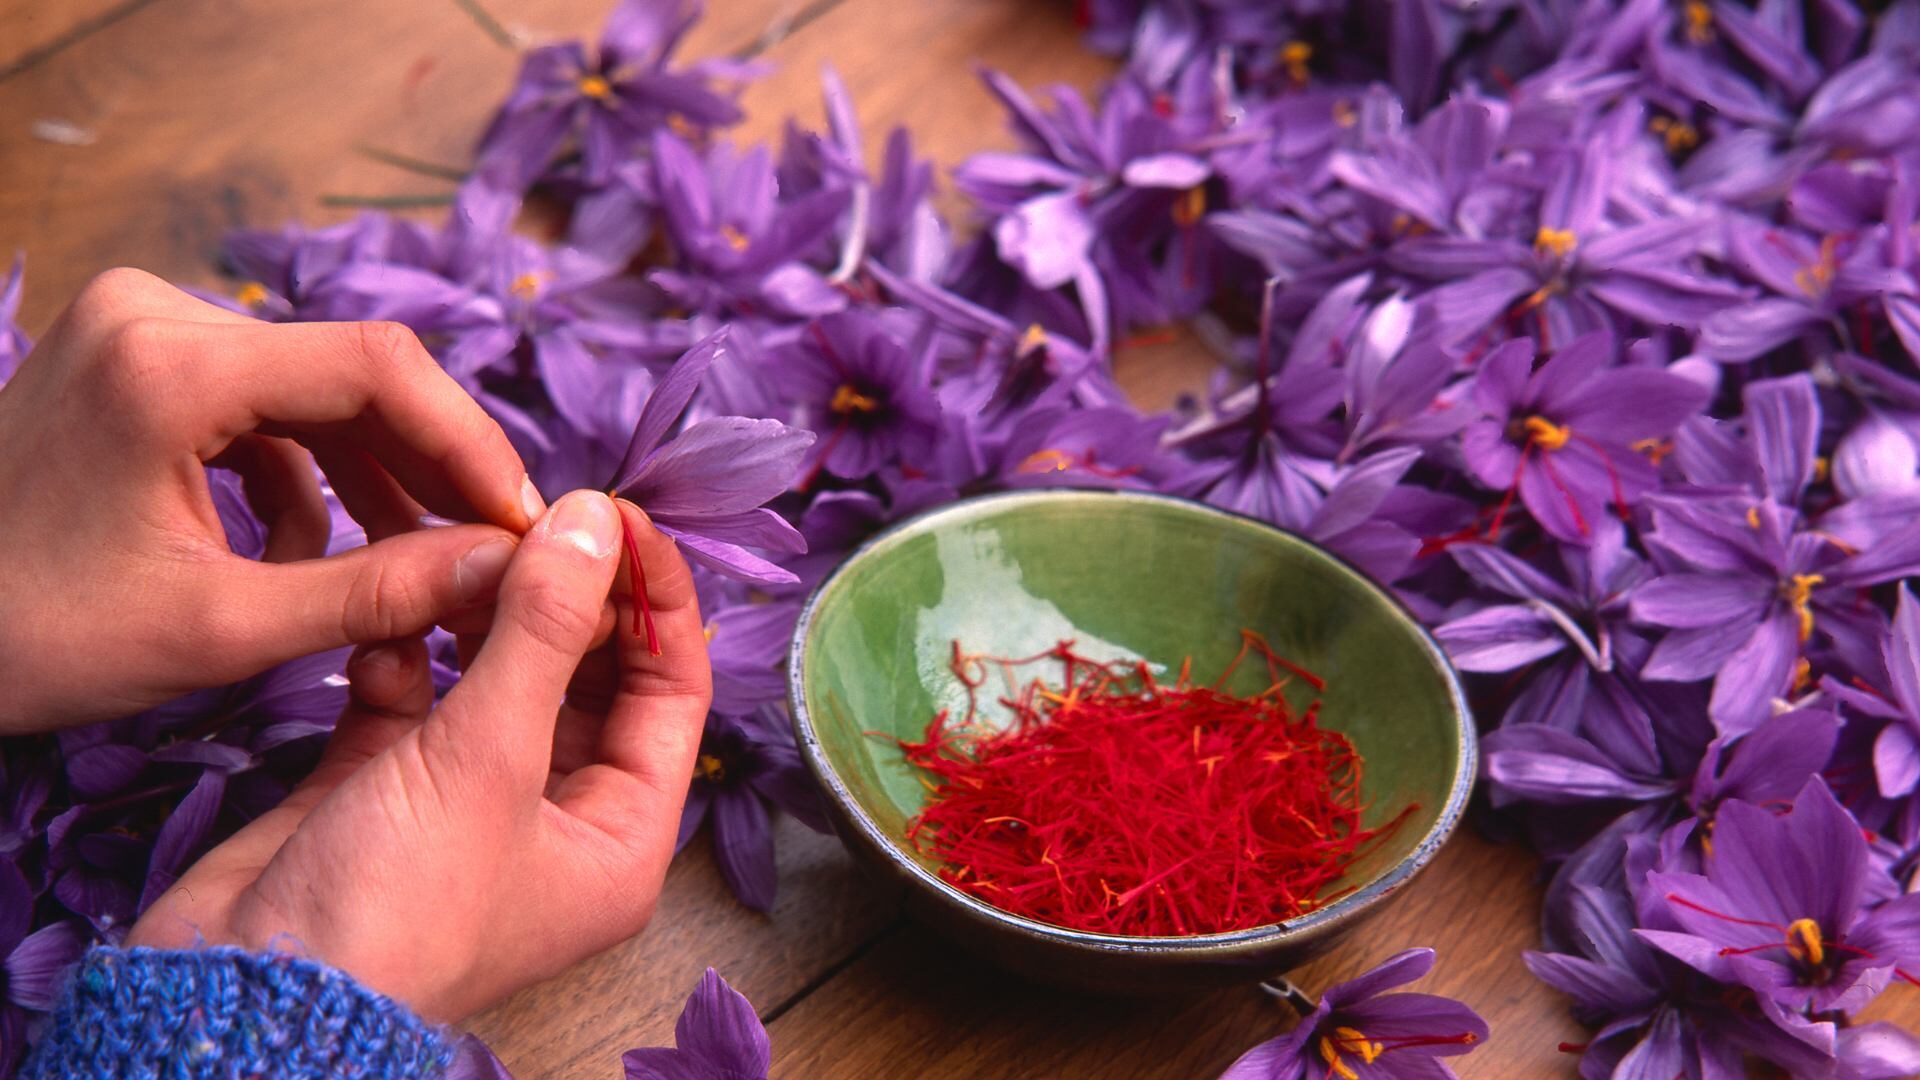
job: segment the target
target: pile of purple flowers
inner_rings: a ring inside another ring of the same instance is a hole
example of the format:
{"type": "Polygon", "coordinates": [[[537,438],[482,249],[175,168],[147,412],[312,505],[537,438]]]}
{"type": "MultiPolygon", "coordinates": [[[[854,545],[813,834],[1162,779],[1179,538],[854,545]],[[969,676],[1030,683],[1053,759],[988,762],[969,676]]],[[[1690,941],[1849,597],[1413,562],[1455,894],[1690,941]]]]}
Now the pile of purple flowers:
{"type": "MultiPolygon", "coordinates": [[[[957,230],[932,207],[936,175],[899,130],[871,155],[847,93],[826,75],[827,130],[789,129],[778,147],[729,142],[743,65],[674,59],[695,3],[625,0],[597,42],[534,49],[485,137],[444,227],[371,215],[341,226],[236,234],[227,252],[236,309],[274,320],[368,318],[404,321],[511,434],[545,495],[616,481],[675,531],[701,581],[717,690],[681,840],[709,821],[722,870],[744,903],[765,910],[776,895],[770,808],[821,824],[783,713],[780,663],[800,598],[842,554],[890,521],[968,494],[1036,485],[1152,489],[1207,500],[1313,537],[1400,592],[1471,676],[1491,802],[1554,870],[1534,973],[1569,995],[1594,1034],[1579,1058],[1582,1076],[1736,1077],[1750,1057],[1808,1076],[1887,1077],[1920,1073],[1920,1038],[1849,1019],[1891,982],[1920,975],[1920,901],[1902,895],[1920,849],[1920,610],[1901,579],[1920,571],[1920,0],[1898,0],[1869,16],[1850,0],[1362,0],[1082,0],[1088,41],[1125,65],[1094,101],[1061,87],[1037,96],[990,72],[1018,149],[975,155],[951,175],[976,215],[957,230]],[[1180,322],[1218,364],[1206,391],[1157,416],[1135,408],[1112,380],[1112,354],[1180,322]],[[528,198],[557,210],[564,232],[544,243],[510,229],[528,198]]],[[[93,938],[110,940],[194,855],[275,800],[309,765],[340,704],[339,656],[322,656],[94,730],[0,746],[0,874],[11,950],[0,1036],[10,1062],[56,964],[93,938]]],[[[1236,1064],[1233,1076],[1429,1076],[1482,1025],[1417,994],[1363,1000],[1426,969],[1430,954],[1405,954],[1324,1001],[1319,1019],[1236,1064]]],[[[229,485],[215,485],[237,551],[262,535],[229,485]]],[[[9,318],[0,329],[0,375],[26,348],[9,318]]]]}

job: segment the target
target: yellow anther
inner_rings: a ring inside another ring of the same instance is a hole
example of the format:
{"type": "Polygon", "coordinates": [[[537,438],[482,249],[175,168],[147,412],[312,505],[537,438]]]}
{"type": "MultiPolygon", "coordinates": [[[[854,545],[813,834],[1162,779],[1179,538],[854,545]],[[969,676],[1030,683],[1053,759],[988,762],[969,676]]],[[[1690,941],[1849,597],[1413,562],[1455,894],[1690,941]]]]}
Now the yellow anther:
{"type": "Polygon", "coordinates": [[[1810,662],[1804,657],[1797,660],[1792,687],[1793,694],[1798,694],[1806,690],[1812,682],[1812,671],[1810,662]]]}
{"type": "Polygon", "coordinates": [[[711,782],[719,782],[725,779],[725,765],[721,759],[713,755],[702,754],[698,756],[696,763],[696,772],[698,776],[711,782]]]}
{"type": "Polygon", "coordinates": [[[508,286],[508,291],[512,296],[524,300],[531,300],[537,297],[541,289],[546,274],[539,271],[529,271],[516,276],[508,286]]]}
{"type": "Polygon", "coordinates": [[[1790,923],[1787,928],[1787,935],[1790,942],[1789,951],[1796,957],[1816,966],[1824,962],[1824,945],[1819,924],[1811,918],[1799,918],[1790,923]]]}
{"type": "Polygon", "coordinates": [[[1184,228],[1193,226],[1203,217],[1207,209],[1207,199],[1204,186],[1197,185],[1186,190],[1176,201],[1172,210],[1172,216],[1176,225],[1184,228]]]}
{"type": "Polygon", "coordinates": [[[1713,14],[1709,5],[1703,0],[1689,0],[1684,6],[1688,38],[1696,44],[1704,44],[1713,40],[1713,14]]]}
{"type": "Polygon", "coordinates": [[[1341,1047],[1360,1057],[1363,1063],[1372,1064],[1385,1050],[1381,1043],[1369,1040],[1364,1034],[1356,1029],[1342,1026],[1335,1029],[1334,1034],[1341,1047]]]}
{"type": "Polygon", "coordinates": [[[829,405],[830,410],[837,414],[846,415],[854,413],[870,413],[880,409],[880,403],[873,397],[863,394],[850,384],[842,384],[836,391],[829,405]]]}
{"type": "Polygon", "coordinates": [[[1351,103],[1342,100],[1334,102],[1331,108],[1331,117],[1338,126],[1350,128],[1356,126],[1359,116],[1357,109],[1351,103]]]}
{"type": "Polygon", "coordinates": [[[1757,530],[1761,529],[1762,525],[1759,514],[1759,506],[1749,507],[1744,518],[1751,529],[1757,530]]]}
{"type": "Polygon", "coordinates": [[[1073,458],[1061,450],[1049,448],[1035,452],[1023,459],[1015,471],[1028,474],[1067,471],[1071,469],[1075,463],[1073,458]]]}
{"type": "Polygon", "coordinates": [[[1319,1042],[1319,1050],[1329,1069],[1329,1077],[1337,1076],[1343,1080],[1358,1080],[1358,1073],[1342,1057],[1334,1041],[1329,1036],[1322,1036],[1319,1042]]]}
{"type": "Polygon", "coordinates": [[[730,224],[724,224],[718,230],[720,234],[735,251],[745,251],[750,245],[750,240],[741,230],[730,224]]]}
{"type": "Polygon", "coordinates": [[[1029,324],[1023,334],[1018,347],[1019,353],[1024,354],[1045,346],[1047,339],[1047,332],[1038,322],[1029,324]]]}
{"type": "Polygon", "coordinates": [[[1577,237],[1572,230],[1555,228],[1543,225],[1537,230],[1534,245],[1537,252],[1557,258],[1563,258],[1570,254],[1577,244],[1577,237]]]}
{"type": "Polygon", "coordinates": [[[703,634],[705,639],[709,644],[713,641],[717,632],[717,623],[713,622],[707,622],[703,629],[703,634]]]}
{"type": "Polygon", "coordinates": [[[1813,263],[1796,271],[1793,277],[1795,284],[1811,298],[1823,297],[1837,276],[1837,257],[1838,237],[1828,236],[1822,239],[1818,255],[1813,263]]]}
{"type": "Polygon", "coordinates": [[[1826,455],[1816,456],[1813,463],[1814,469],[1814,479],[1816,483],[1824,483],[1829,479],[1831,468],[1831,461],[1826,455]]]}
{"type": "Polygon", "coordinates": [[[1666,149],[1669,154],[1679,154],[1692,149],[1698,145],[1700,138],[1697,130],[1685,122],[1665,117],[1655,117],[1649,123],[1649,130],[1662,137],[1666,149]]]}
{"type": "Polygon", "coordinates": [[[1785,596],[1798,619],[1799,627],[1799,640],[1805,642],[1810,638],[1814,625],[1814,614],[1810,605],[1813,588],[1824,582],[1824,576],[1817,574],[1794,574],[1785,590],[1785,596]]]}
{"type": "Polygon", "coordinates": [[[271,293],[264,284],[257,282],[247,282],[236,291],[235,298],[241,305],[251,308],[256,308],[261,306],[269,300],[271,293]]]}
{"type": "Polygon", "coordinates": [[[678,113],[669,115],[666,121],[666,125],[671,132],[684,140],[693,141],[699,137],[701,133],[699,128],[678,113]]]}
{"type": "Polygon", "coordinates": [[[1556,424],[1540,416],[1531,416],[1526,419],[1523,425],[1532,444],[1548,451],[1556,451],[1561,449],[1568,443],[1572,434],[1569,427],[1556,424]]]}
{"type": "Polygon", "coordinates": [[[1659,466],[1672,452],[1674,447],[1670,439],[1647,438],[1631,444],[1631,449],[1646,456],[1652,464],[1659,466]]]}
{"type": "Polygon", "coordinates": [[[1288,42],[1280,48],[1279,56],[1282,63],[1286,68],[1289,76],[1295,83],[1303,83],[1308,80],[1310,73],[1310,63],[1313,53],[1313,47],[1308,43],[1296,40],[1288,42]]]}
{"type": "Polygon", "coordinates": [[[578,90],[583,96],[596,100],[604,100],[612,96],[612,85],[606,78],[598,74],[587,74],[579,78],[576,85],[578,90]]]}

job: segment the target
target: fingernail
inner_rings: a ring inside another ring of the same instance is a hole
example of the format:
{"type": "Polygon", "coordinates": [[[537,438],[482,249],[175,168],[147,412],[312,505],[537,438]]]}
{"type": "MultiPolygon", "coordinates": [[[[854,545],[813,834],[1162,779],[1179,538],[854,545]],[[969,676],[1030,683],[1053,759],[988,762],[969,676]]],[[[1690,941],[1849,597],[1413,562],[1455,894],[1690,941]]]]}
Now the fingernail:
{"type": "Polygon", "coordinates": [[[556,539],[569,543],[591,558],[600,559],[613,554],[620,537],[621,523],[618,513],[611,500],[598,492],[582,490],[564,495],[555,506],[548,520],[548,529],[556,539]]]}
{"type": "Polygon", "coordinates": [[[402,663],[402,658],[398,649],[389,645],[381,645],[369,648],[362,652],[358,660],[358,665],[364,674],[372,674],[377,672],[383,674],[398,671],[402,663]]]}
{"type": "Polygon", "coordinates": [[[529,477],[523,477],[523,483],[521,493],[522,505],[529,524],[538,521],[546,511],[547,507],[538,490],[529,477]]]}
{"type": "Polygon", "coordinates": [[[456,591],[462,604],[472,603],[496,592],[516,548],[515,542],[505,539],[494,539],[473,548],[459,559],[454,570],[456,591]]]}

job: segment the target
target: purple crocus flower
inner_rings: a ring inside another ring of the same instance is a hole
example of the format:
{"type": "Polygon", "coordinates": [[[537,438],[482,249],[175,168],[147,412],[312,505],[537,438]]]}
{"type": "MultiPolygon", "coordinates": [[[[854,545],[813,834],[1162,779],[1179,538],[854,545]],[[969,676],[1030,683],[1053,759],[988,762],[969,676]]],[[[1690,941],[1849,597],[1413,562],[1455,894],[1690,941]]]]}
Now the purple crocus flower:
{"type": "Polygon", "coordinates": [[[675,258],[672,267],[652,271],[647,278],[682,306],[710,314],[802,319],[844,309],[848,297],[806,260],[824,254],[851,197],[848,185],[831,186],[785,199],[770,152],[762,145],[743,152],[724,142],[700,152],[664,131],[653,138],[653,182],[675,258]]]}
{"type": "Polygon", "coordinates": [[[1702,354],[1722,361],[1739,362],[1753,359],[1822,326],[1833,327],[1842,342],[1851,338],[1850,310],[1863,305],[1877,310],[1887,295],[1913,296],[1916,282],[1905,271],[1889,267],[1880,244],[1871,235],[1855,239],[1833,234],[1816,240],[1794,230],[1771,223],[1740,218],[1728,225],[1728,256],[1733,265],[1768,289],[1771,295],[1712,314],[1701,324],[1700,347],[1702,354]]]}
{"type": "Polygon", "coordinates": [[[689,843],[703,822],[712,821],[714,855],[724,878],[740,902],[755,911],[769,912],[776,897],[777,879],[770,805],[783,809],[816,832],[830,829],[817,791],[800,758],[786,714],[777,704],[738,716],[709,713],[687,801],[681,816],[676,852],[689,843]]]}
{"type": "Polygon", "coordinates": [[[1866,910],[1870,876],[1875,873],[1861,828],[1817,778],[1808,782],[1785,815],[1737,800],[1721,805],[1701,873],[1652,873],[1647,885],[1664,899],[1678,930],[1639,929],[1639,937],[1712,978],[1744,986],[1787,1010],[1854,1013],[1865,1006],[1894,976],[1913,981],[1899,966],[1920,960],[1920,894],[1904,895],[1866,910]]]}
{"type": "Polygon", "coordinates": [[[712,709],[726,715],[747,715],[763,706],[779,703],[787,688],[783,667],[800,609],[796,601],[778,601],[769,603],[739,603],[711,609],[705,625],[713,687],[712,709]]]}
{"type": "Polygon", "coordinates": [[[578,41],[531,49],[511,92],[479,142],[478,169],[511,190],[522,191],[545,172],[557,153],[570,140],[579,153],[581,180],[591,187],[605,184],[615,166],[633,154],[652,133],[676,122],[699,129],[736,123],[742,114],[731,98],[711,88],[712,79],[743,77],[752,70],[723,60],[708,60],[674,71],[667,66],[674,49],[702,12],[698,0],[624,0],[609,16],[594,56],[578,41]]]}
{"type": "Polygon", "coordinates": [[[761,505],[788,489],[814,436],[776,421],[717,416],[695,423],[670,439],[668,435],[687,408],[708,368],[729,346],[728,333],[722,329],[688,350],[659,382],[641,412],[628,448],[607,490],[645,510],[656,527],[673,538],[687,557],[711,570],[748,582],[779,583],[796,581],[792,574],[746,549],[753,548],[786,552],[804,552],[805,541],[784,519],[761,505]]]}
{"type": "Polygon", "coordinates": [[[34,929],[35,894],[26,879],[11,862],[0,862],[0,955],[4,989],[0,991],[0,1074],[12,1075],[25,1051],[29,1014],[46,1012],[51,1009],[63,971],[78,960],[88,944],[89,934],[77,922],[55,921],[34,929]]]}
{"type": "Polygon", "coordinates": [[[998,485],[1010,488],[1062,486],[1160,490],[1178,486],[1181,463],[1159,450],[1160,439],[1169,421],[1165,417],[1147,418],[1127,408],[1102,408],[1033,410],[1018,419],[1004,446],[994,478],[998,485]]]}
{"type": "Polygon", "coordinates": [[[675,1048],[639,1048],[627,1051],[622,1058],[626,1080],[766,1080],[771,1063],[771,1042],[752,1005],[712,968],[707,969],[675,1025],[675,1048]]]}
{"type": "Polygon", "coordinates": [[[1908,585],[1901,583],[1895,615],[1889,635],[1882,641],[1883,676],[1875,682],[1880,689],[1869,690],[1848,685],[1828,675],[1822,682],[1822,687],[1859,715],[1886,722],[1874,742],[1873,761],[1880,794],[1891,799],[1909,795],[1920,782],[1920,609],[1908,585]]]}
{"type": "Polygon", "coordinates": [[[1597,332],[1569,342],[1535,371],[1532,344],[1523,338],[1500,346],[1484,359],[1474,382],[1474,399],[1486,416],[1463,431],[1461,449],[1472,475],[1489,488],[1514,492],[1545,532],[1566,543],[1589,543],[1609,505],[1622,514],[1656,484],[1655,470],[1634,444],[1662,439],[1706,404],[1707,391],[1682,376],[1654,368],[1611,366],[1614,343],[1610,335],[1597,332]]]}
{"type": "Polygon", "coordinates": [[[881,316],[865,312],[848,312],[819,318],[785,349],[776,375],[797,407],[799,421],[820,434],[817,468],[847,479],[862,479],[892,461],[918,462],[933,450],[942,412],[931,385],[933,334],[925,323],[913,329],[909,340],[903,341],[881,316]]]}
{"type": "Polygon", "coordinates": [[[1291,1032],[1251,1048],[1221,1074],[1220,1080],[1294,1080],[1321,1072],[1346,1080],[1423,1080],[1456,1075],[1436,1057],[1468,1053],[1489,1034],[1486,1023],[1471,1009],[1460,1002],[1430,994],[1382,992],[1421,978],[1431,970],[1435,959],[1434,950],[1422,948],[1402,951],[1359,977],[1327,988],[1316,1008],[1291,1032]]]}

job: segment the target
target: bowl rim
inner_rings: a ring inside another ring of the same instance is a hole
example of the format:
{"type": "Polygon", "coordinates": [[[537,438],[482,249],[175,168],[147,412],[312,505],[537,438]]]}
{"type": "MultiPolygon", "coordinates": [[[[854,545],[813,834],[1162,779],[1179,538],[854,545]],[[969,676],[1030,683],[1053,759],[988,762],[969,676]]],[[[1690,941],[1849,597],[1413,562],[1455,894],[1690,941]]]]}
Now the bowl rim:
{"type": "Polygon", "coordinates": [[[919,512],[883,528],[848,553],[809,592],[789,643],[787,681],[791,716],[801,756],[825,794],[869,844],[951,907],[1034,937],[1111,952],[1228,951],[1308,939],[1362,916],[1379,900],[1398,890],[1429,864],[1460,823],[1478,774],[1477,734],[1461,678],[1439,643],[1398,596],[1337,554],[1305,536],[1254,517],[1188,498],[1153,492],[1060,486],[974,495],[919,512]],[[882,829],[834,769],[817,734],[803,691],[808,638],[821,602],[858,562],[945,517],[968,518],[1005,504],[1092,499],[1163,503],[1205,517],[1249,524],[1295,541],[1352,575],[1361,587],[1375,592],[1408,625],[1442,677],[1457,725],[1456,768],[1444,807],[1409,855],[1362,887],[1318,909],[1285,922],[1205,935],[1131,936],[1075,930],[1009,913],[951,886],[903,851],[890,833],[882,829]]]}

